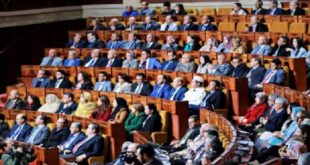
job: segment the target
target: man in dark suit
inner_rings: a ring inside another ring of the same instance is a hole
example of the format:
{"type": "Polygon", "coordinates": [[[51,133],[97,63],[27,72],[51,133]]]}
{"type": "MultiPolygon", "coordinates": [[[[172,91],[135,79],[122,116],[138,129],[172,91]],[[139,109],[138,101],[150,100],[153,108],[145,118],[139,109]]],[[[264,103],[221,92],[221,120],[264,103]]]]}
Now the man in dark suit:
{"type": "Polygon", "coordinates": [[[273,59],[270,64],[270,69],[267,70],[261,83],[261,89],[263,83],[267,83],[279,85],[283,85],[285,80],[285,73],[283,69],[281,69],[281,61],[278,59],[273,59]]]}
{"type": "Polygon", "coordinates": [[[24,142],[26,139],[30,134],[32,130],[32,128],[27,122],[27,118],[25,114],[18,114],[16,117],[16,123],[11,130],[8,136],[10,138],[14,140],[24,142]]]}
{"type": "Polygon", "coordinates": [[[47,77],[46,71],[44,70],[39,70],[37,74],[37,77],[32,80],[32,87],[40,88],[44,88],[48,87],[49,83],[50,83],[50,79],[48,78],[47,77]]]}
{"type": "Polygon", "coordinates": [[[174,71],[176,68],[178,64],[178,61],[176,53],[173,51],[168,51],[167,56],[167,58],[165,62],[163,62],[162,67],[161,69],[164,70],[170,71],[174,71]]]}
{"type": "Polygon", "coordinates": [[[146,15],[145,20],[142,26],[144,28],[141,30],[158,30],[159,28],[159,26],[156,21],[152,20],[151,16],[147,16],[146,15]]]}
{"type": "Polygon", "coordinates": [[[91,26],[87,27],[87,30],[95,31],[100,30],[104,30],[107,28],[102,25],[101,24],[100,20],[96,18],[92,20],[91,21],[90,25],[91,26]]]}
{"type": "Polygon", "coordinates": [[[128,34],[128,40],[123,42],[122,47],[120,48],[130,50],[136,49],[140,49],[141,47],[141,41],[137,38],[137,34],[133,32],[132,32],[128,34]]]}
{"type": "Polygon", "coordinates": [[[177,151],[185,149],[187,146],[188,139],[189,140],[194,140],[195,137],[199,135],[200,126],[199,117],[197,115],[193,115],[188,118],[188,125],[189,127],[185,135],[179,140],[175,140],[170,143],[173,149],[173,151],[177,151]]]}
{"type": "Polygon", "coordinates": [[[214,21],[214,18],[210,16],[204,15],[201,19],[201,23],[198,28],[199,31],[217,31],[217,27],[211,23],[214,21]]]}
{"type": "Polygon", "coordinates": [[[113,30],[111,31],[118,30],[125,30],[125,27],[121,24],[117,18],[112,18],[108,27],[107,26],[107,30],[113,30]]]}
{"type": "Polygon", "coordinates": [[[181,25],[181,30],[183,31],[198,30],[198,25],[197,25],[193,23],[194,21],[194,17],[187,15],[185,17],[184,15],[183,21],[183,25],[181,25]]]}
{"type": "Polygon", "coordinates": [[[85,48],[103,48],[104,46],[104,44],[101,40],[97,39],[96,33],[94,32],[88,32],[87,35],[87,41],[84,47],[85,48]]]}
{"type": "Polygon", "coordinates": [[[51,81],[50,80],[50,84],[49,87],[52,88],[70,88],[72,87],[72,83],[66,78],[65,77],[65,72],[61,70],[58,70],[56,73],[55,79],[51,81]]]}
{"type": "Polygon", "coordinates": [[[293,0],[294,1],[291,1],[289,5],[289,9],[286,11],[287,15],[297,16],[304,15],[306,14],[305,10],[299,7],[299,3],[297,1],[293,0]]]}
{"type": "Polygon", "coordinates": [[[17,90],[13,89],[15,90],[11,90],[10,92],[10,96],[9,94],[8,100],[4,107],[4,109],[22,109],[24,106],[24,101],[23,103],[22,99],[19,98],[19,94],[17,90]]]}
{"type": "Polygon", "coordinates": [[[233,57],[232,61],[232,65],[234,68],[233,73],[232,71],[232,76],[237,78],[241,78],[246,77],[247,73],[248,73],[249,69],[243,62],[242,64],[242,59],[241,61],[240,57],[236,57],[238,56],[234,57],[233,57]]]}
{"type": "Polygon", "coordinates": [[[122,43],[124,42],[120,41],[120,37],[119,34],[115,33],[114,32],[111,36],[111,40],[107,42],[106,47],[108,49],[120,49],[122,47],[122,43]]]}
{"type": "Polygon", "coordinates": [[[217,80],[211,80],[208,86],[209,90],[206,94],[201,104],[200,103],[200,107],[206,108],[212,110],[221,109],[225,108],[226,102],[226,98],[225,94],[221,91],[221,83],[217,80]]]}
{"type": "Polygon", "coordinates": [[[187,90],[187,88],[182,86],[184,85],[184,81],[183,77],[176,77],[173,81],[173,85],[172,83],[173,88],[170,91],[166,98],[167,99],[177,101],[182,101],[184,97],[185,93],[187,90]]]}
{"type": "Polygon", "coordinates": [[[110,49],[107,56],[107,59],[104,60],[103,65],[105,67],[121,67],[122,65],[122,59],[118,58],[115,50],[114,49],[110,49]]]}
{"type": "Polygon", "coordinates": [[[288,46],[289,48],[289,38],[286,36],[281,36],[278,40],[276,45],[274,46],[271,54],[274,56],[282,57],[286,57],[290,56],[290,52],[288,51],[287,50],[288,46]]]}
{"type": "Polygon", "coordinates": [[[256,85],[260,84],[263,79],[264,75],[265,75],[266,69],[263,67],[261,65],[262,62],[261,62],[260,58],[252,58],[250,62],[251,69],[250,70],[246,76],[248,79],[248,84],[250,93],[250,97],[252,101],[254,101],[255,95],[259,91],[256,86],[256,85]]]}
{"type": "Polygon", "coordinates": [[[145,74],[141,73],[138,73],[136,76],[136,82],[132,84],[130,91],[131,93],[136,94],[147,96],[149,96],[151,94],[152,90],[152,86],[147,82],[145,80],[146,77],[145,74]]]}
{"type": "Polygon", "coordinates": [[[104,59],[100,58],[100,50],[98,49],[93,49],[90,55],[89,55],[85,58],[83,62],[85,67],[98,67],[103,66],[103,60],[104,59]]]}
{"type": "Polygon", "coordinates": [[[272,15],[281,15],[285,14],[283,10],[280,8],[278,8],[278,1],[277,0],[273,0],[271,4],[271,8],[269,10],[267,14],[272,15]]]}
{"type": "Polygon", "coordinates": [[[264,15],[268,13],[268,10],[267,10],[263,8],[263,4],[262,0],[257,0],[255,4],[255,7],[256,9],[252,11],[252,15],[264,15]]]}
{"type": "Polygon", "coordinates": [[[74,100],[74,95],[71,93],[65,93],[63,96],[62,102],[59,107],[58,111],[55,113],[66,114],[71,114],[76,111],[76,110],[78,106],[78,105],[74,100]]]}
{"type": "Polygon", "coordinates": [[[72,41],[71,39],[65,46],[67,48],[73,48],[71,49],[78,48],[83,48],[85,44],[85,40],[84,42],[81,38],[82,38],[82,35],[80,33],[76,33],[72,41]]]}
{"type": "Polygon", "coordinates": [[[231,75],[233,70],[233,66],[228,62],[227,63],[226,56],[226,55],[222,53],[220,53],[219,55],[218,53],[217,60],[218,64],[215,65],[213,70],[212,70],[211,74],[223,76],[229,76],[231,75]]]}
{"type": "Polygon", "coordinates": [[[137,150],[137,154],[138,160],[139,160],[141,164],[158,165],[163,165],[163,163],[159,160],[155,158],[155,151],[152,145],[150,144],[142,144],[144,145],[140,145],[137,150]]]}
{"type": "Polygon", "coordinates": [[[142,124],[138,129],[138,131],[146,132],[150,134],[153,132],[160,131],[162,127],[161,117],[157,109],[156,105],[152,103],[148,103],[145,107],[145,111],[146,117],[142,124]]]}
{"type": "Polygon", "coordinates": [[[129,25],[126,26],[126,30],[144,30],[142,26],[137,24],[136,22],[136,18],[135,17],[131,17],[128,19],[128,23],[127,24],[129,25]]]}
{"type": "Polygon", "coordinates": [[[268,32],[268,26],[262,23],[259,22],[261,21],[259,21],[257,16],[252,16],[251,18],[251,22],[250,26],[246,25],[247,31],[252,32],[268,32]]]}
{"type": "Polygon", "coordinates": [[[143,44],[141,48],[144,50],[156,49],[160,49],[161,47],[161,45],[157,42],[155,40],[155,35],[151,33],[148,33],[146,37],[146,43],[143,44]]]}
{"type": "Polygon", "coordinates": [[[39,145],[44,144],[48,137],[50,133],[50,131],[48,127],[46,125],[47,121],[47,117],[44,115],[38,115],[35,120],[35,123],[36,125],[32,130],[30,134],[26,140],[25,141],[25,142],[30,144],[39,145]]]}
{"type": "Polygon", "coordinates": [[[179,49],[179,45],[177,44],[173,35],[168,35],[166,38],[166,43],[162,45],[161,50],[171,51],[175,51],[179,49]]]}
{"type": "Polygon", "coordinates": [[[55,128],[51,131],[50,135],[44,144],[45,147],[48,148],[52,147],[56,147],[61,144],[66,140],[70,133],[70,132],[67,126],[68,124],[68,120],[65,118],[59,118],[56,123],[56,128],[55,128]]]}
{"type": "Polygon", "coordinates": [[[86,131],[86,135],[87,137],[82,141],[75,145],[72,150],[72,156],[76,159],[74,160],[80,164],[85,165],[89,164],[87,162],[87,160],[88,158],[94,156],[98,156],[103,153],[104,147],[103,149],[104,144],[104,140],[102,136],[99,134],[100,130],[100,126],[98,124],[90,123],[86,131]]]}
{"type": "Polygon", "coordinates": [[[152,97],[161,98],[166,98],[169,93],[169,92],[171,88],[169,84],[166,82],[168,81],[167,78],[169,78],[165,75],[162,74],[157,76],[157,82],[150,96],[152,97]]]}

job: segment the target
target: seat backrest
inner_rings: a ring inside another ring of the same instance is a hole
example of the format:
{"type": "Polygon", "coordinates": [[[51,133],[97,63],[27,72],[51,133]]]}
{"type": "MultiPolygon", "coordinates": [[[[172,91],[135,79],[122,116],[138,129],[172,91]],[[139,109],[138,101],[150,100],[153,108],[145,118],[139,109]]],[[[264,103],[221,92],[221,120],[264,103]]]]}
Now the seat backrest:
{"type": "Polygon", "coordinates": [[[235,23],[233,22],[220,22],[219,24],[218,31],[225,31],[234,32],[235,30],[235,23]]]}
{"type": "Polygon", "coordinates": [[[204,8],[200,10],[199,15],[216,15],[216,11],[215,8],[204,8]]]}
{"type": "Polygon", "coordinates": [[[104,146],[103,155],[106,159],[107,154],[109,150],[109,145],[110,141],[109,140],[109,136],[105,135],[106,134],[101,134],[104,140],[104,146]]]}
{"type": "Polygon", "coordinates": [[[169,131],[171,121],[170,120],[170,113],[167,111],[161,110],[160,109],[159,114],[161,118],[162,126],[161,131],[164,132],[168,132],[168,129],[169,131]]]}
{"type": "Polygon", "coordinates": [[[291,22],[289,29],[289,33],[306,33],[306,23],[301,23],[293,22],[292,24],[291,22]]]}
{"type": "Polygon", "coordinates": [[[217,13],[217,15],[230,15],[232,9],[230,8],[218,8],[217,13]]]}
{"type": "Polygon", "coordinates": [[[288,22],[273,22],[272,21],[271,26],[270,32],[277,33],[288,33],[288,26],[289,28],[288,24],[289,26],[288,22]]]}
{"type": "Polygon", "coordinates": [[[51,131],[57,126],[53,123],[48,123],[47,126],[48,127],[50,131],[51,131]]]}
{"type": "Polygon", "coordinates": [[[245,32],[246,30],[246,25],[247,25],[251,24],[247,22],[238,22],[236,31],[239,32],[245,32]]]}

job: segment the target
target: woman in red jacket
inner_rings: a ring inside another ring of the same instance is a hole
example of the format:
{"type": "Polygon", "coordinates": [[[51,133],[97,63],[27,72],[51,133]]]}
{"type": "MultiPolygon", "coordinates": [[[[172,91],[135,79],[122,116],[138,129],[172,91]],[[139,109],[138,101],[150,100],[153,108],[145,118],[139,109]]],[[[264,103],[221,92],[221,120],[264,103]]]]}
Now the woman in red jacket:
{"type": "Polygon", "coordinates": [[[102,120],[100,121],[105,121],[109,120],[110,115],[112,110],[112,108],[110,104],[109,98],[108,97],[103,95],[98,98],[97,104],[98,106],[97,111],[93,112],[90,117],[91,119],[102,120]]]}
{"type": "Polygon", "coordinates": [[[233,120],[235,120],[237,124],[238,125],[242,125],[246,126],[250,124],[255,121],[255,119],[264,113],[268,106],[266,102],[267,98],[265,93],[263,92],[258,92],[256,95],[255,99],[255,103],[247,109],[245,116],[233,116],[233,120]]]}

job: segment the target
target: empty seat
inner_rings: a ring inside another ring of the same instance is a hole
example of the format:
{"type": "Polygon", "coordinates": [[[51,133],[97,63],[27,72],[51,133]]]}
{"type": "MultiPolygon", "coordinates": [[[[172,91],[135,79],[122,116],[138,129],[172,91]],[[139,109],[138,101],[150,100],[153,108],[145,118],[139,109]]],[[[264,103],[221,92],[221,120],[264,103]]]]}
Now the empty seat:
{"type": "Polygon", "coordinates": [[[290,24],[289,29],[289,33],[305,33],[306,31],[306,23],[300,23],[294,22],[290,24]]]}
{"type": "Polygon", "coordinates": [[[272,22],[271,25],[270,32],[277,33],[288,33],[288,29],[289,25],[288,22],[272,22]]]}
{"type": "Polygon", "coordinates": [[[230,8],[218,8],[217,15],[230,15],[232,9],[230,8]]]}
{"type": "Polygon", "coordinates": [[[198,15],[197,9],[195,8],[187,8],[186,11],[189,15],[198,15]]]}
{"type": "Polygon", "coordinates": [[[239,32],[244,32],[248,29],[246,29],[246,25],[247,25],[251,24],[247,22],[238,22],[236,31],[239,32]]]}
{"type": "Polygon", "coordinates": [[[199,15],[216,15],[216,11],[215,8],[204,8],[199,11],[199,15]]]}
{"type": "Polygon", "coordinates": [[[219,24],[218,31],[225,31],[234,32],[235,30],[235,23],[233,22],[220,22],[219,24]]]}

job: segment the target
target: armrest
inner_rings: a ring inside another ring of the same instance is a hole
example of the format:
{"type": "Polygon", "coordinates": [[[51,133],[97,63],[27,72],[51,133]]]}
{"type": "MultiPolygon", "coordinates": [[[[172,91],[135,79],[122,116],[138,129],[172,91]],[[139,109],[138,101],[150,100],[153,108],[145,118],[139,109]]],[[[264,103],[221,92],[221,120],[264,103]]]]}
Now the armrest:
{"type": "Polygon", "coordinates": [[[105,159],[105,157],[103,156],[97,156],[95,157],[89,157],[88,160],[88,164],[92,165],[92,164],[96,163],[103,164],[105,159]]]}
{"type": "Polygon", "coordinates": [[[154,132],[151,134],[151,138],[154,143],[162,144],[167,143],[168,139],[168,133],[166,132],[154,132]]]}

